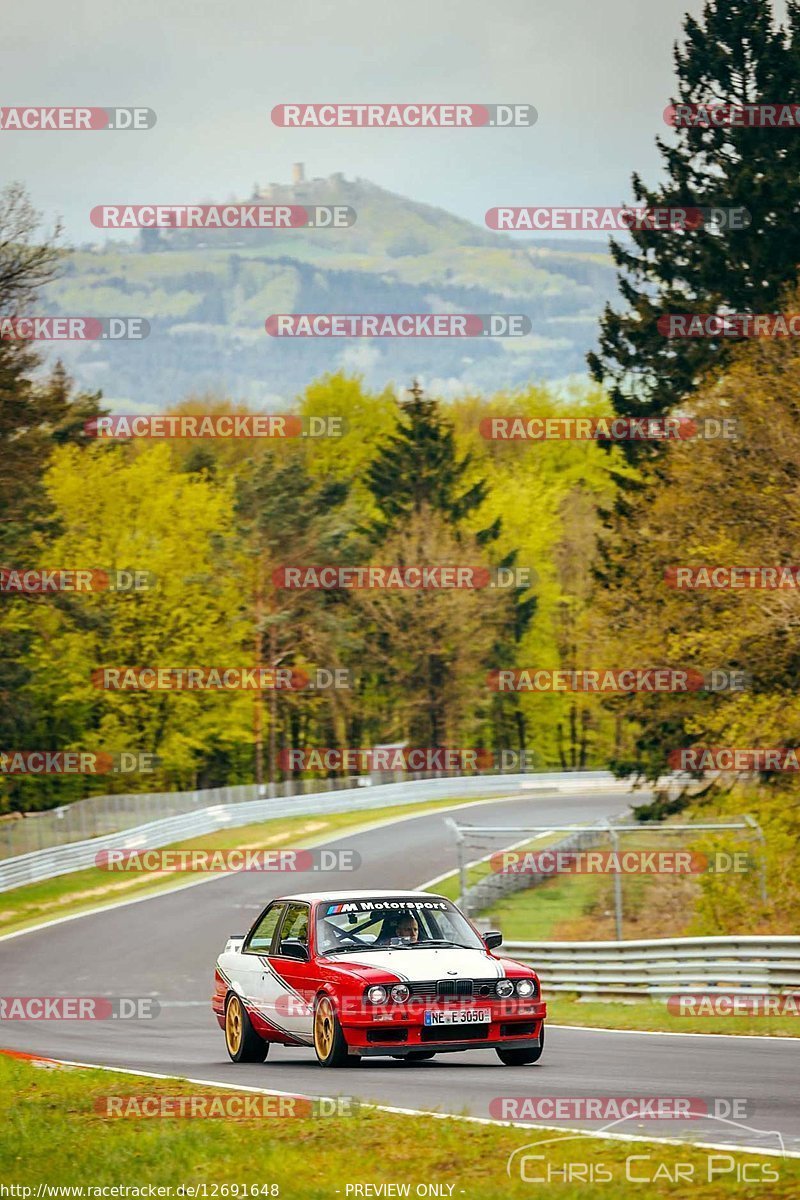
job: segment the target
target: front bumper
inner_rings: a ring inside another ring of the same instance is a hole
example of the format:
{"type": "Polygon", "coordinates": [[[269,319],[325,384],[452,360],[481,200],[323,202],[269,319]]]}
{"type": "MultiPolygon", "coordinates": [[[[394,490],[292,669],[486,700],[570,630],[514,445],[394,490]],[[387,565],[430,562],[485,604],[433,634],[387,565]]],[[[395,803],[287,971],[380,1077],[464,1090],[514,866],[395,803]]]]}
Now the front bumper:
{"type": "Polygon", "coordinates": [[[367,1056],[384,1054],[401,1055],[422,1051],[440,1053],[482,1048],[531,1048],[539,1043],[546,1014],[546,1004],[540,1001],[519,1002],[512,1004],[491,1004],[491,1020],[488,1024],[476,1025],[461,1024],[444,1026],[425,1026],[424,1021],[424,1008],[406,1009],[383,1009],[348,1017],[340,1015],[345,1039],[351,1052],[367,1056]]]}
{"type": "Polygon", "coordinates": [[[451,1042],[442,1044],[430,1043],[414,1046],[409,1044],[385,1046],[372,1046],[355,1049],[351,1046],[349,1051],[361,1057],[393,1055],[399,1057],[406,1057],[421,1050],[436,1054],[481,1049],[530,1049],[540,1044],[540,1037],[510,1038],[506,1037],[496,1041],[477,1041],[451,1042]]]}

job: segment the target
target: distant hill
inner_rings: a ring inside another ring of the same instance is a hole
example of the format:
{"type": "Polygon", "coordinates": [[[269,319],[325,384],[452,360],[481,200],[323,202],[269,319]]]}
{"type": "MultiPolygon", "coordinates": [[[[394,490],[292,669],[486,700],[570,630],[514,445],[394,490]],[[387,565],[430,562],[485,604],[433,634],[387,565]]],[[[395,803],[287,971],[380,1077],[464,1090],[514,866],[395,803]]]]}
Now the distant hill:
{"type": "Polygon", "coordinates": [[[361,372],[373,388],[419,375],[428,387],[446,392],[458,389],[491,390],[585,372],[584,354],[596,340],[598,314],[615,291],[613,267],[602,242],[519,240],[481,228],[449,213],[389,192],[365,180],[333,177],[266,186],[245,199],[272,203],[347,204],[357,211],[356,223],[347,229],[169,231],[73,253],[48,295],[47,310],[69,315],[146,316],[153,330],[145,342],[62,343],[54,348],[83,387],[100,388],[115,409],[166,408],[190,393],[214,391],[258,404],[286,402],[321,372],[342,367],[361,372]],[[534,328],[527,337],[509,340],[275,339],[264,333],[265,317],[275,312],[511,312],[529,315],[534,328]]]}

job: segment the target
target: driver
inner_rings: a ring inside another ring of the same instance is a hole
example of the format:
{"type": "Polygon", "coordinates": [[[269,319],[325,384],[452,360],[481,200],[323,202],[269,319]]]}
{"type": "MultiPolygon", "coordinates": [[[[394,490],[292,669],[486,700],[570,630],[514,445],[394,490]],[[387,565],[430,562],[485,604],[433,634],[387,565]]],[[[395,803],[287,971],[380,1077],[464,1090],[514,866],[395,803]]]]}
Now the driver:
{"type": "Polygon", "coordinates": [[[417,942],[419,937],[419,928],[417,920],[413,913],[406,911],[388,916],[384,919],[382,927],[380,941],[384,943],[389,941],[393,938],[398,938],[411,943],[417,942]]]}

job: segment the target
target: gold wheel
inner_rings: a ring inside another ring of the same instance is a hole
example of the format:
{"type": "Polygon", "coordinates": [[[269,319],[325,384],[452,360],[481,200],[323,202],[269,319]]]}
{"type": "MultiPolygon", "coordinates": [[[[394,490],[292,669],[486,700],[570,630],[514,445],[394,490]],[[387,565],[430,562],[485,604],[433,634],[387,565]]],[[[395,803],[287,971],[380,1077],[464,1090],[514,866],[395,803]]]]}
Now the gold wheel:
{"type": "Polygon", "coordinates": [[[314,1021],[314,1038],[315,1048],[319,1059],[324,1060],[328,1058],[333,1046],[335,1027],[335,1016],[332,1004],[328,998],[323,996],[319,1001],[316,1009],[314,1021]]]}
{"type": "Polygon", "coordinates": [[[230,1055],[234,1056],[239,1053],[242,1044],[243,1028],[243,1018],[241,1001],[234,995],[228,1003],[225,1021],[225,1031],[227,1047],[230,1055]]]}

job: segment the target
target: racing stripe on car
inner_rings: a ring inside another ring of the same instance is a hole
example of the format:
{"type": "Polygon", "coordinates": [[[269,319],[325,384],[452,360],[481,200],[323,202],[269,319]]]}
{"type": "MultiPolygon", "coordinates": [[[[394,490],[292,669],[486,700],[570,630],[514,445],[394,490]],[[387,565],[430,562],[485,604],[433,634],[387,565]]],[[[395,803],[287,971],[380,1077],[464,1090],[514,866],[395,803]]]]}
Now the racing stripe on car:
{"type": "MultiPolygon", "coordinates": [[[[294,1044],[303,1045],[310,1045],[314,1043],[308,1041],[278,1025],[272,1018],[265,1015],[261,1008],[248,997],[237,991],[230,979],[218,965],[216,970],[229,989],[239,996],[249,1014],[255,1013],[262,1022],[294,1044]]],[[[281,984],[289,989],[289,985],[278,976],[281,984]]],[[[298,992],[293,993],[305,1003],[304,999],[298,992]]]]}
{"type": "Polygon", "coordinates": [[[266,972],[272,976],[279,984],[296,997],[305,1003],[305,997],[292,986],[271,964],[266,958],[260,958],[266,972]]]}
{"type": "Polygon", "coordinates": [[[302,1045],[313,1045],[313,1040],[307,1040],[295,1032],[292,1032],[279,1025],[271,1016],[266,1016],[261,1009],[254,1005],[250,1005],[247,1010],[256,1013],[260,1021],[286,1038],[289,1044],[302,1045]]]}

